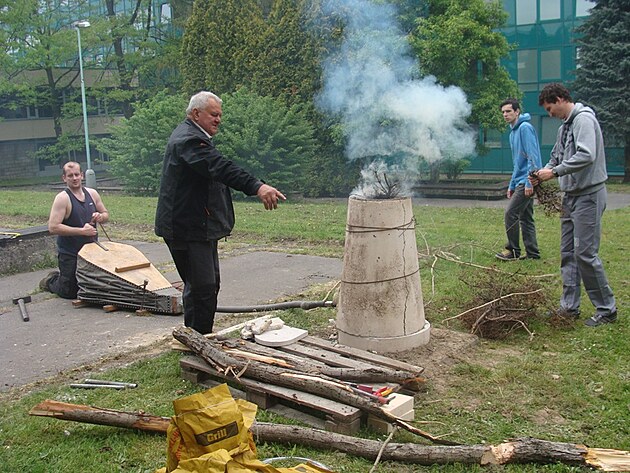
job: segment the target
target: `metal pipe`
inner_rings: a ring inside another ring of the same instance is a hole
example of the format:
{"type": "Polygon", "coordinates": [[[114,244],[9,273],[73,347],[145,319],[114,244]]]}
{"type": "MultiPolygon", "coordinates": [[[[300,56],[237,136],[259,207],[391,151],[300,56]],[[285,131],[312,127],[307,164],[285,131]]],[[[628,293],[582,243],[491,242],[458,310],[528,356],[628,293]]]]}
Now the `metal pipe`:
{"type": "Polygon", "coordinates": [[[236,307],[217,307],[215,312],[224,313],[236,313],[259,312],[278,310],[282,310],[292,308],[299,308],[305,310],[321,307],[334,307],[337,305],[332,301],[291,301],[287,302],[277,303],[272,304],[236,307]]]}

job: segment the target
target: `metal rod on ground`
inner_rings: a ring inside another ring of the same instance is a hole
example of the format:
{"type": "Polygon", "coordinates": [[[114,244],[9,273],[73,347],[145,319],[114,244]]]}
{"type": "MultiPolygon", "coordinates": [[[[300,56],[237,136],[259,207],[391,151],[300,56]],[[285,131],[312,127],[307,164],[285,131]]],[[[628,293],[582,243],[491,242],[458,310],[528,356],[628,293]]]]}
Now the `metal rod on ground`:
{"type": "Polygon", "coordinates": [[[115,389],[119,390],[123,389],[127,389],[127,387],[122,385],[106,384],[100,384],[78,383],[74,383],[69,385],[72,388],[90,389],[103,388],[115,389]]]}
{"type": "Polygon", "coordinates": [[[107,385],[122,386],[130,388],[135,388],[138,386],[137,383],[132,383],[113,381],[102,380],[92,379],[89,378],[84,380],[85,385],[86,384],[107,385]]]}

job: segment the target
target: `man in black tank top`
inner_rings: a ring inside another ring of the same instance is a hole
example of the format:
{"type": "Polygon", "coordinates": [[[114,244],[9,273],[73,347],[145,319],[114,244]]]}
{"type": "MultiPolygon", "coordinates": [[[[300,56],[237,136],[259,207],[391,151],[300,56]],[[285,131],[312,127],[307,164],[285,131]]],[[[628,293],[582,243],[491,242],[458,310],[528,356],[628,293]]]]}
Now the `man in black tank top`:
{"type": "Polygon", "coordinates": [[[77,296],[78,288],[76,276],[77,254],[85,243],[97,240],[97,223],[108,222],[109,214],[96,190],[82,186],[83,174],[79,164],[75,162],[69,162],[64,165],[62,178],[67,187],[55,197],[51,210],[48,223],[48,229],[51,234],[57,235],[58,259],[59,271],[53,271],[40,282],[40,288],[54,293],[63,298],[74,300],[77,296]]]}

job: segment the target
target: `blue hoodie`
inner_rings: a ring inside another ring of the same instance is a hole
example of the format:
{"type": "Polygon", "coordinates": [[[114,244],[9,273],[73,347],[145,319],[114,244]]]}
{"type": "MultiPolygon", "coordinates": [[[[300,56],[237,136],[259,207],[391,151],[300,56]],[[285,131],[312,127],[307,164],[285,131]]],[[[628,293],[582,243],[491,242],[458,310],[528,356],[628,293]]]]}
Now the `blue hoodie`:
{"type": "Polygon", "coordinates": [[[528,180],[528,176],[530,172],[538,170],[542,167],[541,157],[538,139],[535,129],[530,123],[531,117],[529,113],[525,113],[520,115],[514,126],[510,125],[512,129],[509,138],[512,153],[513,165],[513,173],[509,185],[509,190],[513,191],[518,185],[525,184],[526,188],[531,188],[531,184],[528,180]]]}

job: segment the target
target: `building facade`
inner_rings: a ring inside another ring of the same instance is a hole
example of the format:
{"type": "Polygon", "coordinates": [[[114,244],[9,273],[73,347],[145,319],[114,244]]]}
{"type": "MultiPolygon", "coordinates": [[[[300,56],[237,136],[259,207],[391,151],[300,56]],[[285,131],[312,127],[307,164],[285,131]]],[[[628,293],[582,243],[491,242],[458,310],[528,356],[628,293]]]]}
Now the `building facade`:
{"type": "MultiPolygon", "coordinates": [[[[569,84],[574,80],[578,61],[579,50],[575,42],[577,36],[574,30],[587,18],[594,3],[588,0],[503,0],[503,6],[509,16],[507,24],[501,31],[515,48],[503,63],[523,94],[521,105],[523,111],[531,114],[532,122],[538,133],[541,146],[543,165],[547,162],[552,148],[555,142],[557,129],[561,124],[560,120],[548,117],[543,108],[538,105],[538,96],[540,91],[547,83],[558,82],[569,84]]],[[[509,174],[513,171],[508,129],[503,133],[491,131],[480,134],[480,138],[489,149],[487,154],[474,159],[466,172],[472,173],[509,174]]],[[[610,175],[624,175],[623,149],[611,146],[607,146],[608,171],[610,175]]]]}
{"type": "MultiPolygon", "coordinates": [[[[10,94],[0,95],[0,179],[7,179],[37,176],[60,176],[62,164],[41,155],[43,149],[58,142],[51,102],[26,100],[22,103],[10,94]]],[[[99,47],[87,47],[85,39],[88,31],[82,31],[82,54],[86,92],[86,105],[90,138],[97,138],[109,135],[108,127],[118,122],[123,115],[121,104],[104,98],[108,88],[116,88],[118,84],[115,68],[111,65],[115,62],[113,46],[106,44],[99,47]]],[[[50,93],[49,83],[54,80],[60,109],[72,111],[63,115],[59,124],[65,133],[74,137],[83,145],[83,118],[81,112],[80,78],[78,71],[78,42],[74,41],[64,43],[72,46],[72,51],[52,69],[23,70],[10,77],[12,82],[32,84],[33,90],[45,96],[50,93]]],[[[105,0],[86,0],[71,2],[64,0],[51,0],[42,5],[39,14],[51,21],[53,34],[73,31],[72,22],[78,20],[102,21],[108,14],[105,0]]],[[[150,29],[152,39],[172,28],[172,9],[170,0],[153,0],[136,18],[137,29],[150,29]]],[[[116,17],[130,17],[137,6],[137,0],[116,0],[112,3],[116,17]]],[[[95,140],[90,139],[90,149],[93,169],[98,172],[107,169],[107,156],[99,152],[94,145],[95,140]]],[[[87,161],[84,146],[79,146],[80,150],[69,150],[60,161],[74,160],[82,163],[84,170],[87,161]]],[[[123,41],[122,46],[126,53],[135,51],[133,45],[123,41]]],[[[18,57],[25,53],[18,47],[13,47],[9,53],[18,57]]],[[[139,82],[135,76],[134,86],[139,82]]]]}
{"type": "MultiPolygon", "coordinates": [[[[523,93],[522,109],[532,115],[532,123],[538,131],[544,165],[548,159],[560,122],[548,116],[538,104],[538,92],[549,82],[571,83],[577,66],[578,51],[574,29],[588,17],[594,2],[587,0],[503,0],[504,9],[509,15],[507,25],[500,30],[515,48],[503,63],[523,93]]],[[[37,150],[56,141],[49,107],[26,106],[15,109],[3,106],[3,97],[0,97],[0,179],[4,178],[59,174],[59,166],[43,159],[37,160],[32,157],[37,150]]],[[[102,62],[108,51],[93,49],[83,51],[86,68],[85,80],[88,88],[89,128],[91,136],[106,136],[108,125],[117,121],[122,115],[90,94],[89,87],[96,81],[104,81],[102,62]]],[[[479,138],[488,149],[487,153],[473,159],[466,173],[499,174],[510,174],[513,170],[507,127],[504,132],[492,131],[481,132],[479,138]]],[[[193,0],[151,0],[152,28],[159,29],[170,23],[173,17],[187,17],[193,0]]],[[[607,146],[608,171],[610,175],[624,175],[623,148],[607,146]]],[[[104,17],[107,13],[104,0],[85,0],[91,18],[104,17]]],[[[114,0],[116,15],[130,15],[137,0],[114,0]]],[[[70,120],[63,128],[71,130],[79,137],[83,134],[81,117],[70,120]]],[[[106,166],[107,157],[99,154],[95,148],[90,147],[96,171],[106,166]]],[[[67,158],[85,163],[85,151],[73,151],[67,158]]],[[[67,96],[67,102],[77,102],[77,93],[67,96]]],[[[70,4],[65,0],[54,0],[61,6],[70,4]]],[[[78,90],[79,84],[75,73],[73,87],[78,90]]],[[[115,82],[115,77],[108,78],[115,82]]]]}

